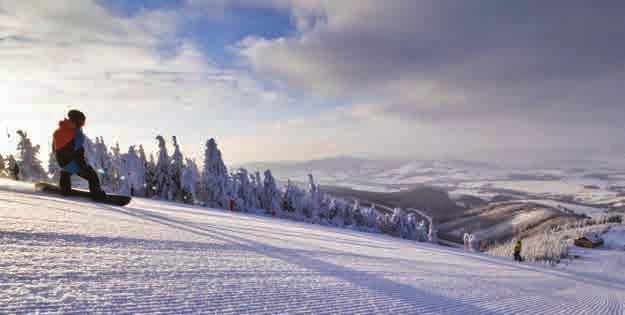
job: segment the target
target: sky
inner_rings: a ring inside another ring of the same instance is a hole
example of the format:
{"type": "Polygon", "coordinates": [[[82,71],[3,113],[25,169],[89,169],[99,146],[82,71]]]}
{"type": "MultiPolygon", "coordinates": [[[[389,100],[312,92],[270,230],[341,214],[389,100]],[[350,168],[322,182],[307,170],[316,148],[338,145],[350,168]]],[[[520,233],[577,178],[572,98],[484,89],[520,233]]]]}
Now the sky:
{"type": "MultiPolygon", "coordinates": [[[[88,115],[85,131],[90,137],[103,136],[109,146],[118,141],[122,149],[137,143],[155,150],[155,135],[177,136],[185,153],[200,160],[207,138],[215,137],[228,163],[280,160],[305,160],[342,155],[367,157],[452,158],[492,161],[612,156],[625,158],[625,2],[619,1],[433,1],[213,0],[91,0],[22,1],[0,0],[0,126],[6,134],[22,128],[48,153],[51,134],[68,109],[79,108],[88,115]]],[[[14,150],[16,138],[0,136],[0,153],[14,150]]]]}

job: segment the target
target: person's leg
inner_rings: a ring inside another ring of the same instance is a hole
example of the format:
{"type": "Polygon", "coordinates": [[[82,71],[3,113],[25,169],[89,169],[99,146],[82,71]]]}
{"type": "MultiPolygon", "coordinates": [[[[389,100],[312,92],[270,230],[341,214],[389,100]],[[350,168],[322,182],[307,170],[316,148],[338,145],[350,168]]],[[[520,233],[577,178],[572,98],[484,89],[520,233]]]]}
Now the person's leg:
{"type": "Polygon", "coordinates": [[[59,185],[61,192],[62,195],[69,195],[71,191],[71,173],[63,171],[61,171],[59,185]]]}
{"type": "Polygon", "coordinates": [[[88,181],[89,185],[89,189],[92,196],[95,199],[104,197],[105,195],[101,188],[99,179],[97,174],[93,168],[89,166],[89,167],[82,169],[77,175],[83,178],[88,181]]]}

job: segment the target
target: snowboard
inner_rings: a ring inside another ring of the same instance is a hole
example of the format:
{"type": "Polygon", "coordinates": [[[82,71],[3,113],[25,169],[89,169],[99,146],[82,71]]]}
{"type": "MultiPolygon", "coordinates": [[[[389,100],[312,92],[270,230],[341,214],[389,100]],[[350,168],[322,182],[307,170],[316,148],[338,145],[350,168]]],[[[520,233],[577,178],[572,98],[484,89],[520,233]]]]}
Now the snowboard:
{"type": "MultiPolygon", "coordinates": [[[[108,204],[118,206],[124,206],[130,203],[132,197],[120,195],[108,194],[105,200],[95,200],[91,199],[91,195],[89,191],[80,189],[72,189],[69,196],[73,196],[81,198],[86,198],[94,202],[108,204]]],[[[40,182],[35,183],[35,190],[50,193],[57,194],[61,195],[61,190],[59,186],[48,183],[40,182]]]]}

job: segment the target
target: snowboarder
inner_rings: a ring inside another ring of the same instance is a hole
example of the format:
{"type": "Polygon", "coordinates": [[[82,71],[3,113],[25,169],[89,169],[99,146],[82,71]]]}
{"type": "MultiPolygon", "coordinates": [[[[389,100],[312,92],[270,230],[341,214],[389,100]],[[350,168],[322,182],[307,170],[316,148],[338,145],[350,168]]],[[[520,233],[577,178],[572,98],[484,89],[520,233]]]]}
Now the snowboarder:
{"type": "Polygon", "coordinates": [[[522,262],[523,260],[523,258],[521,256],[522,245],[522,241],[520,239],[515,243],[514,250],[514,260],[517,261],[522,262]]]}
{"type": "Polygon", "coordinates": [[[85,160],[85,153],[83,145],[85,141],[85,136],[82,131],[86,118],[85,114],[77,110],[70,110],[67,115],[67,118],[59,122],[59,128],[53,133],[53,149],[58,163],[61,168],[60,182],[59,186],[63,195],[69,195],[71,191],[71,176],[75,174],[83,178],[89,182],[89,187],[91,198],[97,201],[102,201],[106,199],[106,194],[102,191],[97,173],[85,160]]]}

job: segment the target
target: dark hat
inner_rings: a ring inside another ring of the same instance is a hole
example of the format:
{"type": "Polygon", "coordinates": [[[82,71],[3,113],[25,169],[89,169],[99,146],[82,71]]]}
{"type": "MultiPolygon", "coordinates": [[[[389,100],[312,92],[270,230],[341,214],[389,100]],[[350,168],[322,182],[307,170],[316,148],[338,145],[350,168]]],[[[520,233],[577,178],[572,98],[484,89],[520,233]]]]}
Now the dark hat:
{"type": "Polygon", "coordinates": [[[80,121],[84,122],[86,119],[86,118],[85,114],[78,110],[70,110],[67,115],[69,119],[75,122],[79,122],[80,121]]]}

